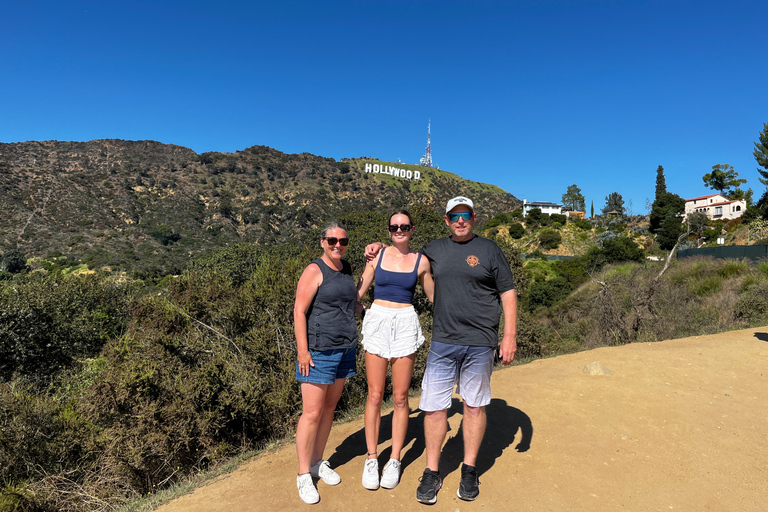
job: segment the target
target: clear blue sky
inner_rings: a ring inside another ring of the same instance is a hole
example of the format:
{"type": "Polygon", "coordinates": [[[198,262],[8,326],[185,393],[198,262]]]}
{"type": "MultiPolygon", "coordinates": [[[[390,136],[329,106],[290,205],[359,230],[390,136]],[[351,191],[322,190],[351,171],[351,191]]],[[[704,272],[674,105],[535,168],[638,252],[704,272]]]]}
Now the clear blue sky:
{"type": "Polygon", "coordinates": [[[731,163],[759,198],[763,191],[752,154],[754,142],[768,117],[768,67],[765,63],[768,9],[766,0],[696,1],[683,0],[337,1],[139,1],[28,0],[3,2],[0,38],[0,143],[33,140],[150,139],[189,147],[196,151],[234,151],[259,144],[290,153],[307,152],[333,158],[368,156],[417,164],[426,144],[427,121],[431,118],[433,161],[443,169],[477,181],[495,184],[520,198],[559,202],[568,185],[576,183],[598,211],[609,193],[618,191],[637,213],[645,213],[645,198],[653,198],[657,165],[664,165],[669,190],[687,198],[710,193],[700,178],[716,163],[731,163]]]}

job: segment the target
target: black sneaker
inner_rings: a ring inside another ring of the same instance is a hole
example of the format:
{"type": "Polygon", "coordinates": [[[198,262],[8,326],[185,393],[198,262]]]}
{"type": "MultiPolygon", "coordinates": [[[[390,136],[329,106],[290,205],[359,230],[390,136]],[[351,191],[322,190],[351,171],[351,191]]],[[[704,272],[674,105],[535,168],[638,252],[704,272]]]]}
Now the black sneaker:
{"type": "Polygon", "coordinates": [[[442,485],[442,480],[438,473],[427,468],[426,467],[420,480],[420,484],[417,489],[417,501],[426,504],[434,504],[437,499],[437,493],[440,489],[442,485]]]}
{"type": "Polygon", "coordinates": [[[479,482],[476,469],[474,466],[469,466],[465,464],[462,464],[461,471],[461,481],[457,493],[459,498],[466,501],[473,501],[479,496],[479,482]]]}

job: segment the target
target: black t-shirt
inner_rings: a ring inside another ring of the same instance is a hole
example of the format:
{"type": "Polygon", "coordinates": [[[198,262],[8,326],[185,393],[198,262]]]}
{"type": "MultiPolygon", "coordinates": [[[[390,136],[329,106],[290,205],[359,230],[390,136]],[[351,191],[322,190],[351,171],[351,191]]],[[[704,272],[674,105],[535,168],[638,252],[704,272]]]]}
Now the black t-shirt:
{"type": "Polygon", "coordinates": [[[423,247],[422,252],[430,261],[435,284],[432,340],[450,344],[473,346],[497,346],[501,307],[499,295],[515,288],[512,273],[504,254],[495,242],[475,235],[470,241],[456,242],[449,237],[434,240],[423,247]]]}

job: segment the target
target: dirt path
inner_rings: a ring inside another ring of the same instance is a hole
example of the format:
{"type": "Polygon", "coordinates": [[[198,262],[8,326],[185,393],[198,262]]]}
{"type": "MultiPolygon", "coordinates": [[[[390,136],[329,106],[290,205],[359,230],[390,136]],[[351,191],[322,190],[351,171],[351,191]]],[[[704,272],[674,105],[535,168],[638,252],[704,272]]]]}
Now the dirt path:
{"type": "MultiPolygon", "coordinates": [[[[456,498],[462,452],[455,436],[460,428],[461,408],[455,400],[440,468],[445,481],[433,511],[580,511],[601,512],[630,511],[768,511],[768,327],[691,338],[600,349],[539,361],[498,371],[492,376],[493,402],[488,408],[488,429],[479,457],[481,493],[477,501],[469,503],[456,498]],[[582,368],[597,360],[614,372],[608,376],[590,376],[582,368]]],[[[296,462],[294,445],[269,453],[203,487],[160,508],[161,512],[189,511],[278,511],[303,510],[352,512],[421,509],[414,496],[425,460],[422,438],[422,419],[414,398],[401,484],[393,490],[366,491],[360,484],[365,449],[361,419],[334,427],[325,453],[344,481],[335,488],[318,483],[322,502],[311,507],[300,502],[295,487],[296,462]]],[[[382,422],[382,438],[388,437],[392,411],[388,411],[382,422]]],[[[389,441],[380,445],[380,464],[387,460],[389,441]]]]}

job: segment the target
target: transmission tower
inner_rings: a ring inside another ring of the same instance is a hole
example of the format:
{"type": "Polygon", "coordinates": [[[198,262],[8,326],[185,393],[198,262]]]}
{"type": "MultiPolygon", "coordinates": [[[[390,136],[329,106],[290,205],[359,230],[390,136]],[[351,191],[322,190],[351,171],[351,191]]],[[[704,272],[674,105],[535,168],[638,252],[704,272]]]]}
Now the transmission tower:
{"type": "Polygon", "coordinates": [[[431,118],[428,124],[428,139],[425,154],[420,160],[420,165],[426,167],[432,168],[433,166],[432,158],[431,153],[431,118]]]}

